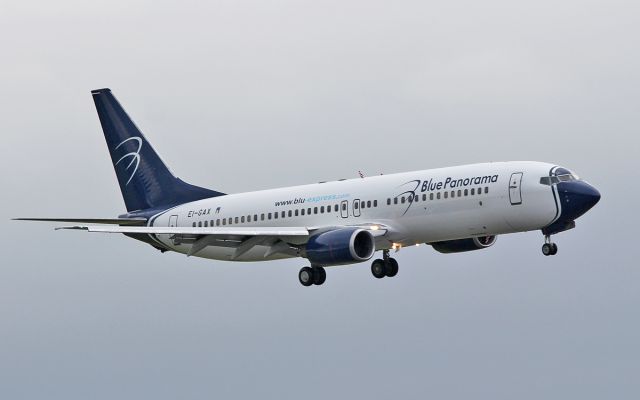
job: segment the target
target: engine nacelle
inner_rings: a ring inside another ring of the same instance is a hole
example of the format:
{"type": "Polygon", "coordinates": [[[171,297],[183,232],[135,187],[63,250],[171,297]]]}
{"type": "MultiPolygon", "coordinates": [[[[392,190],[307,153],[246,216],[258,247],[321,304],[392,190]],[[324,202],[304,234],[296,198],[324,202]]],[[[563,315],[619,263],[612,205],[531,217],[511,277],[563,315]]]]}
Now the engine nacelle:
{"type": "Polygon", "coordinates": [[[430,243],[431,246],[437,251],[441,253],[456,253],[477,250],[487,248],[495,244],[498,236],[492,235],[494,236],[473,237],[473,238],[445,241],[430,243]]]}
{"type": "Polygon", "coordinates": [[[369,231],[358,228],[342,228],[320,233],[311,237],[308,241],[305,247],[305,256],[314,265],[324,266],[356,263],[368,260],[372,257],[375,252],[375,240],[373,236],[369,231]]]}

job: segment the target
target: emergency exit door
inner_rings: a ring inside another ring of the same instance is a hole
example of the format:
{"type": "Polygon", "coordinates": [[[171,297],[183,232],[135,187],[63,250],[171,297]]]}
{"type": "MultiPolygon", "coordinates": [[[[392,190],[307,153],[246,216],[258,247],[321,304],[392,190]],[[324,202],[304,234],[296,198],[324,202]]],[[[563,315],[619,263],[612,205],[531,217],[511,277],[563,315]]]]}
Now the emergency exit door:
{"type": "Polygon", "coordinates": [[[512,174],[510,179],[509,186],[509,193],[510,201],[512,205],[518,205],[522,204],[521,188],[521,184],[523,173],[521,172],[517,172],[512,174]]]}

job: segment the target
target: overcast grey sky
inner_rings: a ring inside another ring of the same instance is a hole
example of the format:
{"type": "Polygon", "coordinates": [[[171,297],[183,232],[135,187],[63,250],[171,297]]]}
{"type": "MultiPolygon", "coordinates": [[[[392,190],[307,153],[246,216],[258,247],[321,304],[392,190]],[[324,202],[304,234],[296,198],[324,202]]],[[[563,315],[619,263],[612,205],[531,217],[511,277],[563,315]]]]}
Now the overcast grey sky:
{"type": "Polygon", "coordinates": [[[0,0],[0,119],[1,145],[0,397],[9,399],[344,398],[636,399],[640,394],[640,274],[636,255],[640,102],[640,6],[634,1],[315,1],[40,1],[0,0]],[[52,225],[9,222],[13,216],[116,216],[124,208],[89,90],[109,86],[175,173],[187,181],[230,193],[356,176],[358,170],[378,174],[493,160],[540,160],[568,166],[600,189],[603,200],[568,232],[557,235],[558,256],[542,257],[540,232],[504,236],[488,251],[442,256],[426,246],[399,252],[400,272],[395,279],[374,280],[367,263],[327,270],[327,283],[321,288],[304,288],[296,281],[303,259],[240,265],[164,253],[120,236],[53,231],[52,225]]]}

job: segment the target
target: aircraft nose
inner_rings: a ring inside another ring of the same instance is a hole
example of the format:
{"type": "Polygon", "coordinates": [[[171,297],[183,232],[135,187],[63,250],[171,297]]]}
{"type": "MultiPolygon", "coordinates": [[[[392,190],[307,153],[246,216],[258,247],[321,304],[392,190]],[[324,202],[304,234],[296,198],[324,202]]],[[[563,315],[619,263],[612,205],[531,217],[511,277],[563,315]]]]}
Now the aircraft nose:
{"type": "Polygon", "coordinates": [[[573,181],[571,182],[563,182],[558,185],[558,190],[562,200],[563,214],[567,215],[569,219],[574,220],[582,215],[598,203],[601,197],[600,192],[593,186],[583,181],[573,181]]]}

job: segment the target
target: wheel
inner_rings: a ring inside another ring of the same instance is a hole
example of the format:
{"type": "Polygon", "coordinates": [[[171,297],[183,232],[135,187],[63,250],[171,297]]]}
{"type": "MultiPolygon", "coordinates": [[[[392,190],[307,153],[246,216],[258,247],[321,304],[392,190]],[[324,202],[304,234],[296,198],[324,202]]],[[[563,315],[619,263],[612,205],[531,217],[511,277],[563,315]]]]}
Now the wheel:
{"type": "Polygon", "coordinates": [[[312,285],[314,281],[313,276],[313,272],[312,268],[308,267],[303,267],[299,272],[299,279],[300,283],[304,286],[310,286],[312,285]]]}
{"type": "Polygon", "coordinates": [[[542,251],[543,255],[547,256],[552,255],[553,249],[553,247],[548,243],[544,243],[542,247],[542,251]]]}
{"type": "Polygon", "coordinates": [[[555,243],[551,243],[552,250],[551,255],[556,255],[558,251],[558,247],[555,243]]]}
{"type": "Polygon", "coordinates": [[[321,285],[325,282],[326,278],[326,272],[324,268],[322,267],[317,267],[313,268],[313,284],[316,285],[321,285]]]}
{"type": "Polygon", "coordinates": [[[393,258],[388,258],[386,263],[385,266],[385,275],[388,277],[393,277],[397,275],[399,269],[398,262],[393,258]]]}
{"type": "Polygon", "coordinates": [[[378,279],[382,278],[386,276],[385,271],[385,264],[383,260],[381,259],[377,259],[375,260],[374,260],[371,266],[371,271],[374,277],[378,278],[378,279]]]}

